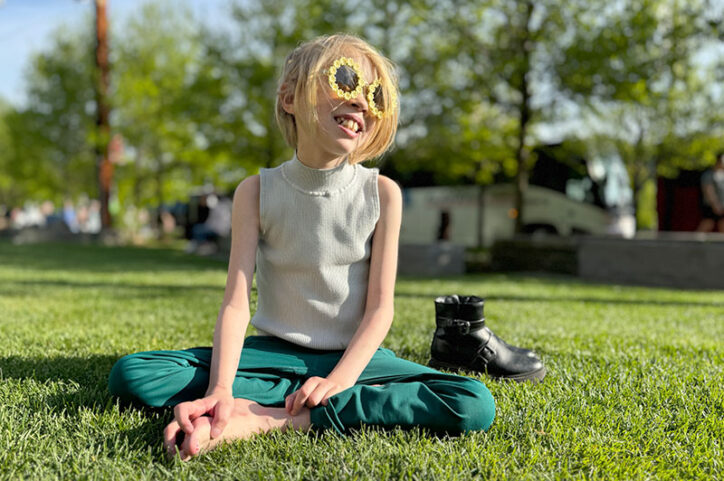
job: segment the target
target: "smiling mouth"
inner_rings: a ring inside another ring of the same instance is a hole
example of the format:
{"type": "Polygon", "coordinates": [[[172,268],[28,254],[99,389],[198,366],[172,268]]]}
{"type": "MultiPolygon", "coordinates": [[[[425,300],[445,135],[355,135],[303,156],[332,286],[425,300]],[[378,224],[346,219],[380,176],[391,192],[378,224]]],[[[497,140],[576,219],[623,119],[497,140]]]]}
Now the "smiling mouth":
{"type": "Polygon", "coordinates": [[[339,116],[341,117],[334,117],[337,124],[354,133],[358,133],[362,131],[362,127],[353,119],[349,117],[339,116]]]}

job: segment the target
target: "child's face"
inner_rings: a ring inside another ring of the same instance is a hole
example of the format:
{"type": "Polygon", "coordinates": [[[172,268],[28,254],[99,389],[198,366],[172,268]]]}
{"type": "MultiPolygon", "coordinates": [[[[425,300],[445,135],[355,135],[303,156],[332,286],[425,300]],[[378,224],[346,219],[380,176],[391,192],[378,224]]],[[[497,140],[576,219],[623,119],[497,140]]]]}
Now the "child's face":
{"type": "MultiPolygon", "coordinates": [[[[297,115],[298,137],[298,150],[300,157],[328,161],[343,158],[364,144],[373,132],[377,119],[370,111],[370,107],[366,98],[364,88],[361,94],[348,100],[339,97],[326,81],[318,88],[316,112],[319,120],[316,129],[304,124],[303,117],[297,115]]],[[[353,59],[359,66],[362,73],[362,80],[368,84],[374,81],[376,73],[371,63],[365,56],[358,54],[346,55],[353,59]]]]}

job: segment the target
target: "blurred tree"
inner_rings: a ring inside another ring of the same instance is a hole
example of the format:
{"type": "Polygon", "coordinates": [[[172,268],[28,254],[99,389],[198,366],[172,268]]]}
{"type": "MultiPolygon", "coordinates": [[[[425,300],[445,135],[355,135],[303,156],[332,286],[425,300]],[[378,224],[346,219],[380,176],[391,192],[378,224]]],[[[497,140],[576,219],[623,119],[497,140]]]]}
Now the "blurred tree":
{"type": "Polygon", "coordinates": [[[575,27],[575,12],[558,0],[529,1],[497,0],[474,2],[420,0],[412,3],[419,28],[412,28],[413,43],[409,57],[401,61],[409,76],[412,113],[411,124],[401,130],[401,142],[412,144],[402,163],[395,155],[395,166],[402,170],[432,169],[437,181],[487,183],[500,174],[516,176],[516,229],[521,230],[524,215],[522,199],[528,184],[528,171],[534,159],[530,153],[537,142],[534,127],[543,122],[554,109],[557,98],[551,88],[556,82],[556,62],[572,40],[570,33],[575,27]]]}
{"type": "MultiPolygon", "coordinates": [[[[711,38],[712,13],[703,10],[704,1],[640,0],[624,5],[598,1],[428,0],[293,0],[288,2],[238,1],[229,7],[235,21],[231,28],[199,24],[187,10],[176,3],[148,3],[123,25],[114,25],[113,122],[125,137],[126,155],[116,174],[120,198],[140,206],[187,198],[190,188],[208,183],[230,191],[243,177],[291,156],[274,122],[274,107],[277,77],[285,55],[298,44],[317,35],[345,31],[361,34],[399,65],[402,113],[396,148],[380,162],[382,170],[409,185],[424,183],[486,183],[516,175],[522,197],[535,148],[540,141],[539,127],[566,115],[593,118],[582,139],[591,142],[603,132],[617,139],[636,185],[652,175],[654,165],[662,172],[708,160],[721,132],[722,97],[711,94],[722,75],[715,62],[705,75],[691,58],[711,38]]],[[[77,36],[57,33],[50,48],[36,57],[30,70],[29,108],[4,113],[11,149],[0,131],[0,156],[4,148],[23,163],[0,158],[0,166],[12,165],[14,182],[0,182],[0,195],[46,189],[76,195],[81,192],[95,193],[92,151],[94,113],[91,35],[77,36]]]]}
{"type": "MultiPolygon", "coordinates": [[[[276,126],[275,115],[275,104],[278,75],[286,55],[301,42],[322,34],[346,30],[347,20],[353,11],[349,3],[336,0],[295,0],[286,2],[247,1],[233,3],[232,14],[237,27],[233,31],[219,32],[206,27],[202,36],[204,52],[200,74],[196,79],[195,89],[209,93],[209,97],[195,97],[195,107],[210,121],[202,126],[202,131],[209,144],[209,150],[227,158],[225,167],[237,171],[255,173],[259,167],[270,167],[288,158],[291,154],[276,126]]],[[[239,183],[236,177],[233,184],[239,183]]]]}
{"type": "MultiPolygon", "coordinates": [[[[511,163],[512,157],[508,139],[515,128],[515,121],[488,100],[487,89],[480,82],[482,65],[475,59],[479,54],[474,46],[466,44],[465,34],[457,27],[458,17],[466,17],[471,9],[480,8],[472,2],[416,0],[411,2],[370,0],[363,13],[351,19],[351,24],[398,65],[402,98],[401,122],[395,149],[381,163],[382,171],[408,185],[471,183],[487,183],[502,171],[514,172],[511,163]]],[[[476,21],[470,19],[467,27],[472,28],[476,21]]]]}
{"type": "Polygon", "coordinates": [[[713,50],[715,58],[709,68],[704,67],[698,54],[720,42],[722,34],[720,30],[724,8],[714,8],[713,2],[702,0],[638,0],[624,4],[612,4],[608,2],[587,2],[581,13],[575,41],[564,51],[564,61],[558,65],[561,90],[567,92],[592,118],[591,126],[598,136],[605,134],[616,144],[629,170],[636,207],[643,188],[659,173],[673,175],[679,167],[700,168],[713,158],[713,152],[721,142],[724,96],[713,88],[724,79],[724,59],[713,50]]]}
{"type": "Polygon", "coordinates": [[[34,141],[36,136],[30,121],[30,114],[15,109],[8,105],[3,105],[0,109],[0,204],[10,207],[22,205],[25,200],[36,198],[45,198],[58,200],[58,194],[57,169],[49,165],[41,165],[46,158],[39,144],[34,141]]]}
{"type": "Polygon", "coordinates": [[[11,106],[6,103],[2,97],[0,97],[0,205],[8,205],[9,198],[12,197],[10,190],[12,188],[13,180],[10,170],[12,163],[10,158],[12,146],[12,140],[7,123],[8,117],[13,110],[11,106]]]}
{"type": "Polygon", "coordinates": [[[489,99],[495,106],[516,120],[515,135],[513,145],[515,164],[515,185],[516,189],[515,208],[517,212],[515,228],[517,233],[522,230],[525,215],[523,198],[528,187],[528,172],[535,160],[531,150],[538,142],[534,133],[534,127],[549,119],[555,110],[558,96],[554,88],[559,72],[556,67],[561,58],[561,52],[574,41],[571,34],[578,27],[577,10],[570,8],[569,2],[557,0],[525,1],[501,0],[491,0],[478,10],[481,23],[478,27],[468,28],[470,41],[464,43],[477,44],[478,58],[483,67],[480,71],[480,83],[487,86],[489,99]]]}
{"type": "Polygon", "coordinates": [[[34,55],[26,75],[27,89],[27,104],[24,109],[10,113],[6,120],[11,133],[13,147],[10,156],[13,167],[13,189],[22,189],[25,196],[52,198],[57,201],[62,197],[76,197],[82,194],[95,195],[97,190],[93,149],[95,110],[92,67],[93,63],[91,35],[60,29],[53,34],[51,46],[48,50],[34,55]]]}
{"type": "Polygon", "coordinates": [[[110,71],[108,37],[108,29],[107,4],[106,0],[94,0],[95,14],[95,31],[96,35],[95,50],[95,68],[94,72],[95,82],[96,118],[96,133],[95,144],[96,164],[98,179],[98,196],[100,204],[100,212],[102,228],[107,229],[112,228],[112,218],[110,210],[110,202],[113,177],[113,166],[109,154],[109,149],[111,137],[110,126],[110,107],[108,99],[108,92],[110,77],[110,71]]]}
{"type": "Polygon", "coordinates": [[[146,3],[118,32],[115,42],[114,81],[114,123],[124,138],[128,157],[117,170],[119,195],[125,204],[129,199],[135,206],[151,204],[161,205],[165,202],[187,198],[189,189],[203,181],[204,171],[212,168],[214,159],[206,156],[204,140],[198,134],[197,124],[204,121],[193,109],[193,97],[205,94],[195,91],[192,86],[199,67],[200,48],[197,28],[188,9],[167,3],[146,3]]]}

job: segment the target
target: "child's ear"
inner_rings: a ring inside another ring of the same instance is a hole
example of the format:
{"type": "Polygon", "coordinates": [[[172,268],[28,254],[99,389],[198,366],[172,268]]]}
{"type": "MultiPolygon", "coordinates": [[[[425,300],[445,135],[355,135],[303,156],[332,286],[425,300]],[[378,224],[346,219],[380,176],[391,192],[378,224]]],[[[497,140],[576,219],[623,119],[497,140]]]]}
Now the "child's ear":
{"type": "Polygon", "coordinates": [[[294,115],[294,85],[288,83],[284,83],[280,86],[279,93],[279,97],[281,105],[284,111],[290,114],[294,115]]]}

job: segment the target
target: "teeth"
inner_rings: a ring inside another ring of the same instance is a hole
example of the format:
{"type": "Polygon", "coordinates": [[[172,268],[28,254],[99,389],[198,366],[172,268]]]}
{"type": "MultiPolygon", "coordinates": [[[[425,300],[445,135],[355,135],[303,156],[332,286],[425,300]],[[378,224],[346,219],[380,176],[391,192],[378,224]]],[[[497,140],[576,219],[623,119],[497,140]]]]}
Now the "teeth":
{"type": "Polygon", "coordinates": [[[347,118],[339,117],[340,118],[336,118],[337,123],[354,132],[359,132],[360,128],[359,124],[355,121],[351,119],[347,118]]]}

